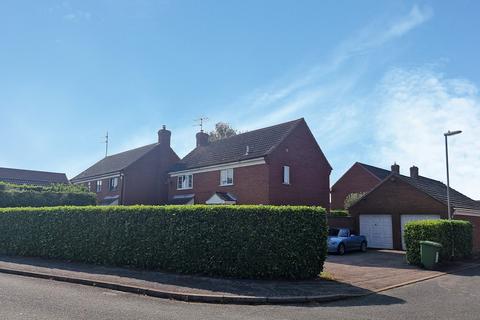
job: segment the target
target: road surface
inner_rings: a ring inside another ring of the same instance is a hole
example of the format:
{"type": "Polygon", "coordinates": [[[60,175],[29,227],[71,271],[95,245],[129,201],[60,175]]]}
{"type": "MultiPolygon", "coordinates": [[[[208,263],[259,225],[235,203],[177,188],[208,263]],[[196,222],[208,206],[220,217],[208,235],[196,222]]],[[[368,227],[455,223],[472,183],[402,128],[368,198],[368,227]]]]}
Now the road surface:
{"type": "Polygon", "coordinates": [[[221,305],[178,302],[136,295],[92,287],[5,274],[0,274],[0,319],[129,319],[302,319],[389,319],[393,320],[418,319],[480,319],[480,268],[460,272],[455,275],[448,275],[416,284],[361,298],[325,304],[314,304],[294,306],[255,306],[221,305]]]}

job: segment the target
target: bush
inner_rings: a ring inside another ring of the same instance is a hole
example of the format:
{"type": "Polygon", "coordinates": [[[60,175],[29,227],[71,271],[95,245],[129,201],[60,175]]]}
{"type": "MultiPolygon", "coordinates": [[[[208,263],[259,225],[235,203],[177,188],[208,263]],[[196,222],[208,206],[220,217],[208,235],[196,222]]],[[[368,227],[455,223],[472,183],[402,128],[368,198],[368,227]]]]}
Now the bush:
{"type": "Polygon", "coordinates": [[[182,273],[252,278],[275,278],[302,279],[316,277],[322,271],[326,253],[327,228],[324,209],[319,207],[291,206],[216,206],[196,205],[192,206],[141,206],[22,208],[0,209],[0,254],[46,257],[91,263],[120,266],[124,265],[148,269],[157,269],[182,273]]]}
{"type": "Polygon", "coordinates": [[[335,210],[331,210],[329,215],[332,217],[348,217],[350,216],[348,210],[341,210],[337,209],[335,210]]]}
{"type": "Polygon", "coordinates": [[[458,259],[470,256],[472,252],[473,228],[471,223],[467,221],[453,220],[424,220],[422,221],[413,221],[406,224],[404,234],[405,243],[407,248],[406,254],[408,262],[411,264],[420,265],[420,241],[425,240],[441,243],[443,247],[440,252],[440,259],[445,261],[450,259],[452,254],[452,245],[454,248],[454,259],[458,259]]]}
{"type": "Polygon", "coordinates": [[[96,205],[96,195],[87,191],[84,187],[72,185],[64,185],[60,184],[47,186],[19,185],[4,183],[0,183],[0,207],[39,207],[50,206],[73,205],[85,206],[86,205],[96,205]]]}
{"type": "Polygon", "coordinates": [[[361,193],[352,193],[348,194],[344,202],[344,208],[347,210],[361,198],[367,193],[363,193],[359,192],[361,193]]]}

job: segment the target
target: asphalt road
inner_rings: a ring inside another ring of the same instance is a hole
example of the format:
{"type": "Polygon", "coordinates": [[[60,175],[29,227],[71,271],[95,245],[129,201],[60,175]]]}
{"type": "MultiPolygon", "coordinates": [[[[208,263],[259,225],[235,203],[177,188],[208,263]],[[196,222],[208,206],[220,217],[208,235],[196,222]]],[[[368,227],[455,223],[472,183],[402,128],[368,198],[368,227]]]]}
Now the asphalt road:
{"type": "Polygon", "coordinates": [[[362,298],[347,300],[326,304],[315,304],[295,306],[254,306],[220,305],[177,302],[112,291],[98,288],[4,274],[0,274],[0,319],[151,319],[330,319],[393,319],[436,319],[480,319],[480,268],[465,271],[455,275],[447,275],[434,279],[362,298]]]}

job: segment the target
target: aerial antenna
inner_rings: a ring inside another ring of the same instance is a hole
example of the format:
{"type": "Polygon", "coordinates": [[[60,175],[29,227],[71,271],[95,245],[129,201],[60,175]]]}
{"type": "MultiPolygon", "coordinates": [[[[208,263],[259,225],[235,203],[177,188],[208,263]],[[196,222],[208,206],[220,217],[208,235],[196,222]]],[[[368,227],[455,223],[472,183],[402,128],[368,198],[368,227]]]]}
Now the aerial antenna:
{"type": "Polygon", "coordinates": [[[105,142],[104,140],[105,146],[105,156],[106,158],[108,154],[108,150],[109,138],[108,131],[107,130],[105,137],[105,142]]]}
{"type": "Polygon", "coordinates": [[[200,132],[203,132],[203,126],[205,121],[206,123],[209,119],[206,117],[198,117],[200,118],[193,120],[198,123],[197,124],[193,126],[199,126],[200,128],[200,132]]]}

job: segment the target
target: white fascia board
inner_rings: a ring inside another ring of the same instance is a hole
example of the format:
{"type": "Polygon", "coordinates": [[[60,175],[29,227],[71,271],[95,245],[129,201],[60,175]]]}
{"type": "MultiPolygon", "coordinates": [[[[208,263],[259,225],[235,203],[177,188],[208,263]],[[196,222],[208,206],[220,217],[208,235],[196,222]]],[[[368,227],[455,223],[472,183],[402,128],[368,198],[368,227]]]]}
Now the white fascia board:
{"type": "Polygon", "coordinates": [[[455,208],[454,211],[454,215],[471,216],[480,217],[480,210],[469,209],[463,208],[455,208]]]}
{"type": "Polygon", "coordinates": [[[119,172],[116,172],[108,174],[102,175],[101,175],[93,177],[89,177],[80,179],[73,181],[72,180],[72,184],[78,184],[82,183],[89,182],[106,179],[110,178],[121,177],[121,173],[119,172]]]}
{"type": "Polygon", "coordinates": [[[264,157],[259,158],[244,160],[233,162],[217,165],[215,165],[186,170],[181,171],[171,172],[168,174],[172,177],[175,177],[183,175],[187,175],[200,173],[207,172],[222,170],[232,168],[244,167],[249,166],[265,164],[266,163],[264,157]]]}

